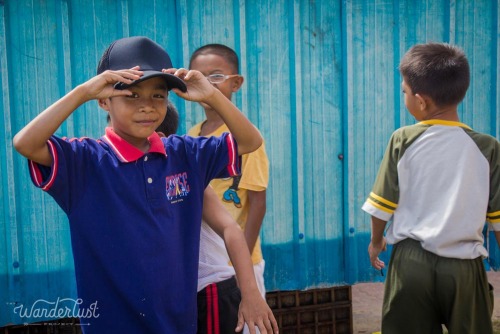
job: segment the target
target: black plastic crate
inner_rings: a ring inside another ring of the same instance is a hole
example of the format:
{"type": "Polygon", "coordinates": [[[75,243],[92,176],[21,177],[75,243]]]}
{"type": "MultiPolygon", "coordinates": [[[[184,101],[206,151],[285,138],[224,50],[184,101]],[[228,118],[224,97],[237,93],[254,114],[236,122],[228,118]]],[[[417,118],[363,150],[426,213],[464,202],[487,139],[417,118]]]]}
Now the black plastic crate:
{"type": "Polygon", "coordinates": [[[351,286],[336,287],[298,291],[284,291],[268,292],[266,296],[267,301],[277,320],[280,329],[280,333],[289,334],[353,334],[352,316],[351,286]]]}

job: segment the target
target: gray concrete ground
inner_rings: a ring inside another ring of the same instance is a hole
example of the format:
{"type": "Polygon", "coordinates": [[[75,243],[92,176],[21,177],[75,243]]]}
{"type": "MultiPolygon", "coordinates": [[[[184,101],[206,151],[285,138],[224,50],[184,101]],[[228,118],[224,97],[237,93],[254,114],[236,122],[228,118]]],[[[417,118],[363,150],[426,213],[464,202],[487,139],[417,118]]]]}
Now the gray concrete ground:
{"type": "MultiPolygon", "coordinates": [[[[353,321],[353,334],[371,334],[380,331],[380,322],[383,294],[383,283],[364,283],[360,284],[356,284],[352,286],[352,299],[353,321]]],[[[493,320],[500,322],[500,272],[488,272],[489,282],[494,287],[495,305],[493,316],[493,320]]]]}

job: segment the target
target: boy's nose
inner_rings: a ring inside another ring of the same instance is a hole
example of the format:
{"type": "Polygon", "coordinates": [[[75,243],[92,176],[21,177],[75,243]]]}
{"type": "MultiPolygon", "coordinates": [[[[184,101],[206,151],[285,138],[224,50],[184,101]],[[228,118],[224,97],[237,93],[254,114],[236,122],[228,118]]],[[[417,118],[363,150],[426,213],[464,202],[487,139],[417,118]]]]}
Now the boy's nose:
{"type": "Polygon", "coordinates": [[[142,100],[141,98],[140,110],[143,112],[149,112],[154,110],[155,109],[153,99],[149,98],[143,98],[142,100]]]}

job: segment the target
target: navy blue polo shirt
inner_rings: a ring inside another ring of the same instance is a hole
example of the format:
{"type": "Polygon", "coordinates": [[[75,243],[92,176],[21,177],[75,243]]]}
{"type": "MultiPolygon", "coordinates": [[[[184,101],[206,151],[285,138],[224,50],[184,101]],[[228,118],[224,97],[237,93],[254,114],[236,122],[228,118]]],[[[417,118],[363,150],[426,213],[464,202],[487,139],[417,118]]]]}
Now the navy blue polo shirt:
{"type": "Polygon", "coordinates": [[[146,155],[115,134],[111,128],[107,128],[105,136],[98,140],[86,138],[74,139],[51,137],[48,143],[54,162],[50,168],[29,161],[31,177],[35,185],[48,192],[69,217],[78,293],[81,299],[80,314],[85,333],[195,333],[197,320],[197,273],[201,216],[204,190],[212,178],[233,176],[239,174],[239,161],[236,144],[230,134],[211,138],[181,136],[159,137],[155,132],[149,139],[152,146],[146,155]]]}

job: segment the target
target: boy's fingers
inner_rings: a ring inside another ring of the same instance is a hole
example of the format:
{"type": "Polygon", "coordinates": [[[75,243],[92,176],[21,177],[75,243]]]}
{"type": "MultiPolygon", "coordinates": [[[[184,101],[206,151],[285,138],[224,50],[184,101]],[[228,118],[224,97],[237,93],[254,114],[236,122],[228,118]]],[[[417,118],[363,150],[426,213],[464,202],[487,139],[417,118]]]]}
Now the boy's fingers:
{"type": "Polygon", "coordinates": [[[138,66],[130,69],[126,69],[114,71],[112,70],[108,70],[102,73],[109,73],[115,76],[126,77],[130,77],[137,78],[141,77],[144,73],[143,71],[139,70],[139,68],[138,66]]]}
{"type": "Polygon", "coordinates": [[[259,328],[260,334],[265,334],[272,333],[272,330],[271,332],[269,327],[268,329],[267,323],[266,325],[264,321],[262,321],[256,326],[259,328]]]}
{"type": "Polygon", "coordinates": [[[237,327],[235,328],[235,332],[239,332],[242,331],[244,324],[244,319],[242,314],[240,313],[242,312],[238,312],[238,316],[237,327]]]}
{"type": "MultiPolygon", "coordinates": [[[[266,329],[266,332],[271,334],[274,333],[272,325],[270,320],[269,319],[265,319],[263,322],[266,329]]],[[[262,334],[262,331],[261,332],[262,334]]]]}
{"type": "Polygon", "coordinates": [[[235,329],[235,332],[241,332],[243,330],[244,324],[245,323],[241,323],[239,320],[235,329]]]}
{"type": "Polygon", "coordinates": [[[126,89],[123,90],[115,89],[113,93],[113,96],[128,96],[132,94],[132,92],[126,89]]]}
{"type": "MultiPolygon", "coordinates": [[[[134,81],[139,79],[143,74],[142,72],[138,71],[135,73],[131,73],[130,70],[125,70],[123,71],[109,72],[109,74],[105,74],[104,79],[106,83],[106,84],[115,85],[119,83],[128,84],[126,85],[133,83],[134,81]]],[[[127,94],[131,94],[130,92],[127,94]]],[[[120,94],[118,95],[122,95],[124,94],[120,94]]]]}
{"type": "Polygon", "coordinates": [[[183,93],[180,89],[176,88],[173,88],[170,90],[178,95],[181,95],[183,93]]]}
{"type": "Polygon", "coordinates": [[[256,334],[255,327],[258,324],[256,324],[252,322],[247,322],[248,327],[250,334],[256,334]]]}
{"type": "Polygon", "coordinates": [[[376,259],[372,261],[372,265],[374,268],[379,270],[385,267],[385,263],[378,258],[376,258],[376,259]]]}
{"type": "Polygon", "coordinates": [[[185,77],[188,72],[188,70],[184,68],[180,68],[175,71],[174,75],[183,78],[181,77],[185,77]]]}
{"type": "Polygon", "coordinates": [[[275,334],[278,334],[279,332],[278,324],[273,314],[271,314],[271,318],[270,320],[272,327],[273,330],[275,334]]]}

